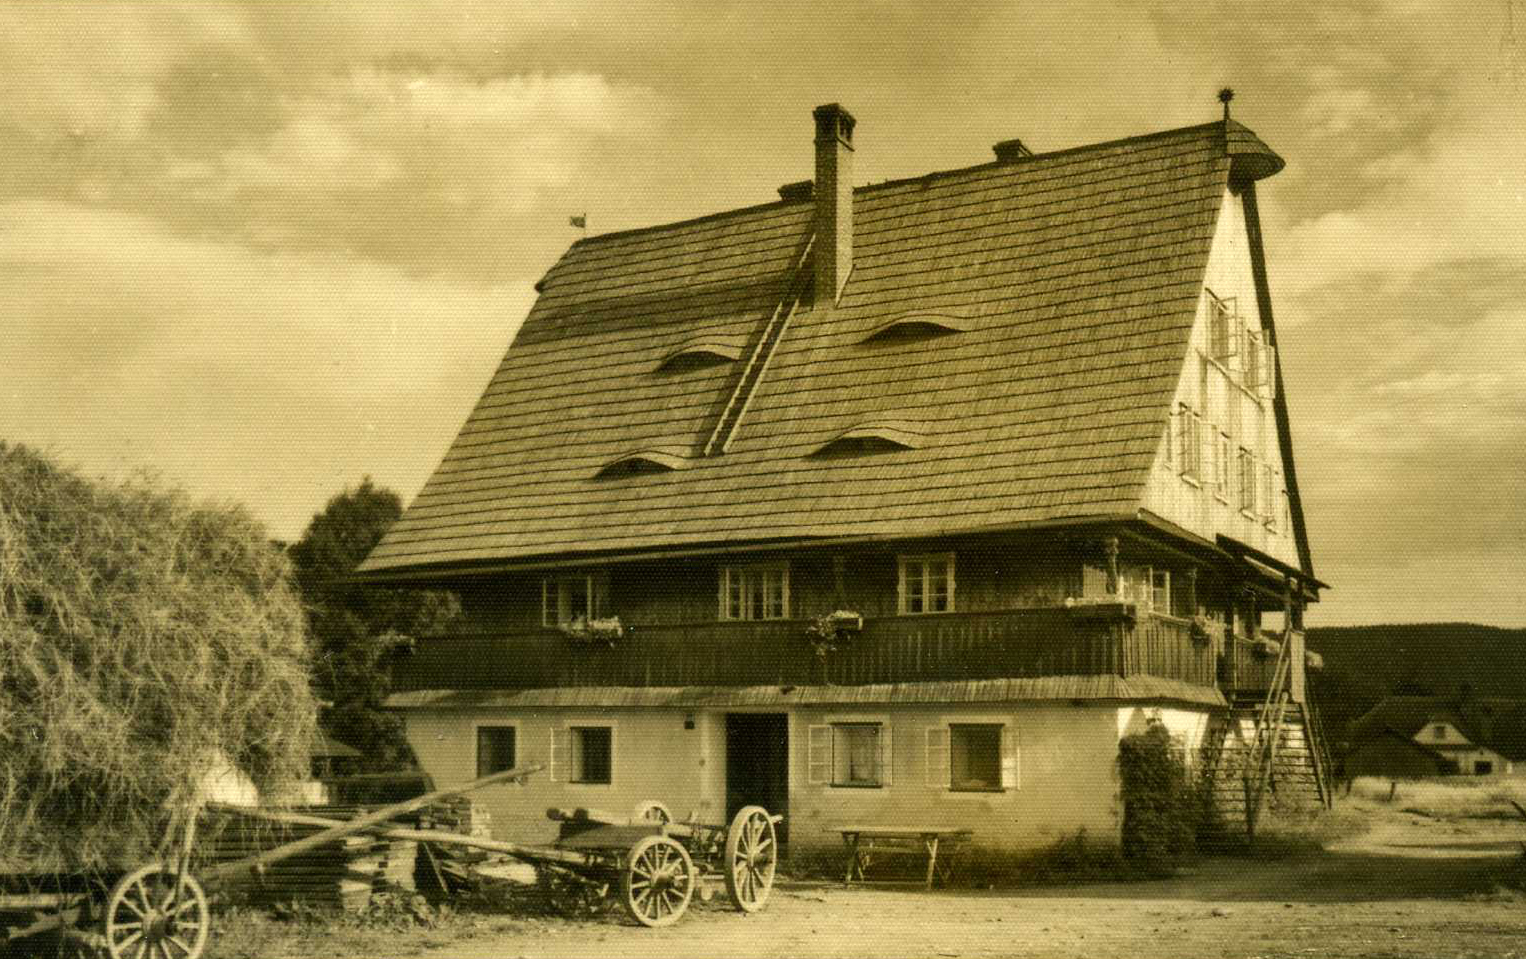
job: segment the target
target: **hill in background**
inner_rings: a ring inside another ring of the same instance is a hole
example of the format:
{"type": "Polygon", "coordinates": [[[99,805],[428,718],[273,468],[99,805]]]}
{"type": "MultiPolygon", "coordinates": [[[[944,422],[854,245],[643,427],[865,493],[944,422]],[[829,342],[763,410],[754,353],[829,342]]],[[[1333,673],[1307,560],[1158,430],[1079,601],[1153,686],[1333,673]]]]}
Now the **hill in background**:
{"type": "Polygon", "coordinates": [[[1324,657],[1325,670],[1312,674],[1313,692],[1332,743],[1344,739],[1348,723],[1390,695],[1501,697],[1526,697],[1526,629],[1506,629],[1473,624],[1445,623],[1311,628],[1306,632],[1307,646],[1324,657]]]}

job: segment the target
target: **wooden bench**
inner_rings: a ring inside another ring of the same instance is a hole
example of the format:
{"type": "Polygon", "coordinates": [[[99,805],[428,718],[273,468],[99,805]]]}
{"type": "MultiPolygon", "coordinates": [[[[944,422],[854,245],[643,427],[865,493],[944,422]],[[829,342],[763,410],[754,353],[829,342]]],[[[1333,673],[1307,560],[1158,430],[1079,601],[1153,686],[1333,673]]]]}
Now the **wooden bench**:
{"type": "Polygon", "coordinates": [[[925,855],[927,859],[925,887],[932,888],[935,878],[947,883],[951,871],[953,857],[960,845],[971,839],[971,829],[939,826],[892,826],[842,825],[829,827],[829,831],[838,832],[842,837],[847,853],[846,883],[865,880],[865,869],[876,855],[925,855]],[[938,857],[941,846],[946,853],[941,866],[938,857]]]}

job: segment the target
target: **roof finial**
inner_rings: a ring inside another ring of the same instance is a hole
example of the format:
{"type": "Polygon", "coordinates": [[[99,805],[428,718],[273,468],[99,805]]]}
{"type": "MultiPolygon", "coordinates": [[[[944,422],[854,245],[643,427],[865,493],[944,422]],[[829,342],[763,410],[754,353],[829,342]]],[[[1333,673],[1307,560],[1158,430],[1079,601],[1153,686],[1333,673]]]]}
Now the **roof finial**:
{"type": "Polygon", "coordinates": [[[1230,102],[1234,96],[1234,91],[1230,87],[1225,87],[1220,90],[1218,94],[1218,100],[1223,104],[1224,114],[1224,121],[1230,120],[1230,102]]]}

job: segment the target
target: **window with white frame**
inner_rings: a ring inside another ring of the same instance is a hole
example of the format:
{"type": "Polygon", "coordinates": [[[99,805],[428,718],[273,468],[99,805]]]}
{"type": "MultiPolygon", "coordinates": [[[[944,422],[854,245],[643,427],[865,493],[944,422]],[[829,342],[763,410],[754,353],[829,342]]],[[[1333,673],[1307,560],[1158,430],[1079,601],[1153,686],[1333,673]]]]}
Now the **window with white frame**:
{"type": "Polygon", "coordinates": [[[1264,348],[1264,342],[1262,332],[1252,328],[1247,324],[1244,333],[1243,361],[1244,367],[1244,384],[1253,391],[1266,383],[1267,373],[1266,367],[1267,357],[1264,348]]]}
{"type": "Polygon", "coordinates": [[[891,784],[892,754],[891,728],[886,722],[854,720],[810,726],[808,737],[808,779],[810,783],[853,788],[879,788],[891,784]]]}
{"type": "Polygon", "coordinates": [[[1235,354],[1240,324],[1235,298],[1221,299],[1208,291],[1208,310],[1209,356],[1223,364],[1235,354]]]}
{"type": "Polygon", "coordinates": [[[786,563],[721,567],[719,581],[719,613],[722,620],[758,620],[787,618],[789,608],[789,571],[786,563]]]}
{"type": "Polygon", "coordinates": [[[1261,498],[1259,504],[1262,520],[1267,527],[1275,529],[1277,520],[1277,511],[1278,471],[1269,463],[1264,463],[1262,467],[1262,483],[1261,498]]]}
{"type": "Polygon", "coordinates": [[[1154,568],[1150,568],[1148,572],[1150,607],[1157,612],[1167,614],[1171,613],[1171,576],[1169,570],[1154,568]]]}
{"type": "Polygon", "coordinates": [[[1232,454],[1233,449],[1228,432],[1216,431],[1214,435],[1214,473],[1213,480],[1214,496],[1227,503],[1231,494],[1231,476],[1233,471],[1232,454]]]}
{"type": "Polygon", "coordinates": [[[955,609],[955,561],[953,552],[938,554],[904,555],[898,556],[898,612],[902,614],[949,612],[955,609]]]}
{"type": "Polygon", "coordinates": [[[1251,515],[1255,515],[1257,502],[1257,458],[1251,450],[1241,447],[1238,451],[1238,505],[1241,510],[1251,515]]]}
{"type": "Polygon", "coordinates": [[[606,574],[597,573],[588,575],[553,577],[543,579],[543,626],[556,627],[608,616],[608,583],[606,574]]]}
{"type": "Polygon", "coordinates": [[[1016,730],[1008,723],[970,721],[929,727],[926,731],[926,781],[929,786],[957,792],[995,792],[1018,788],[1018,751],[1016,730]]]}
{"type": "Polygon", "coordinates": [[[1203,453],[1202,422],[1199,413],[1183,402],[1178,408],[1176,417],[1177,425],[1177,467],[1180,475],[1196,482],[1201,481],[1203,473],[1202,464],[1203,453]]]}
{"type": "Polygon", "coordinates": [[[496,725],[477,726],[477,778],[514,768],[516,757],[516,730],[514,726],[496,725]]]}
{"type": "Polygon", "coordinates": [[[612,783],[613,761],[613,727],[606,725],[591,725],[570,725],[553,731],[551,759],[548,777],[553,780],[564,778],[567,782],[575,784],[607,785],[612,783]]]}

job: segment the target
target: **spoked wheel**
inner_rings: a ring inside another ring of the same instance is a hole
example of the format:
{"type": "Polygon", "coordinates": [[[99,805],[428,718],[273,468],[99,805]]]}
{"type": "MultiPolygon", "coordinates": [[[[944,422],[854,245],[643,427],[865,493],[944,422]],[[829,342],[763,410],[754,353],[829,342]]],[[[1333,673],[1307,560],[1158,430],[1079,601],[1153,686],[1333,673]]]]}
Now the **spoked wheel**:
{"type": "Polygon", "coordinates": [[[632,818],[639,821],[648,821],[666,824],[674,821],[668,809],[662,802],[648,800],[638,803],[634,809],[632,818]]]}
{"type": "Polygon", "coordinates": [[[208,938],[210,918],[206,896],[199,882],[189,873],[179,873],[159,862],[139,868],[123,877],[108,895],[104,917],[106,946],[110,959],[199,959],[208,938]]]}
{"type": "Polygon", "coordinates": [[[751,913],[762,909],[769,895],[776,870],[778,848],[773,820],[762,806],[746,806],[737,813],[728,829],[725,856],[725,882],[728,895],[738,910],[751,913]]]}
{"type": "Polygon", "coordinates": [[[687,909],[695,888],[695,870],[687,850],[680,844],[665,836],[648,836],[641,839],[630,851],[622,881],[622,898],[627,912],[640,924],[651,927],[665,926],[676,922],[687,909]]]}

